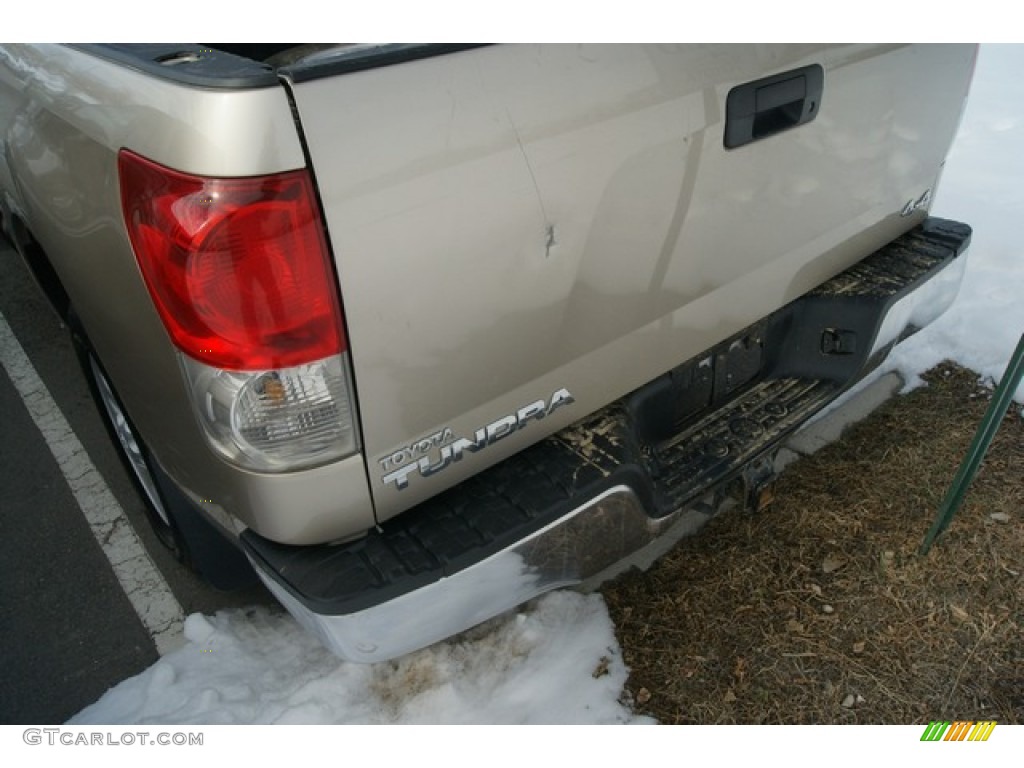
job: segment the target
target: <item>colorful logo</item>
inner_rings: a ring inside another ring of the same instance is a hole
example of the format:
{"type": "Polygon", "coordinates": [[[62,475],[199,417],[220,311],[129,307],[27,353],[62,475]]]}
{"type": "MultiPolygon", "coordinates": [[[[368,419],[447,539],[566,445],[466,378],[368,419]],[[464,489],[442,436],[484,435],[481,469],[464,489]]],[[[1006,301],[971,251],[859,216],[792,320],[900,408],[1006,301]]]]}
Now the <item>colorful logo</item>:
{"type": "Polygon", "coordinates": [[[972,721],[931,721],[926,728],[920,739],[922,741],[987,741],[996,725],[996,721],[980,721],[976,723],[972,721]]]}

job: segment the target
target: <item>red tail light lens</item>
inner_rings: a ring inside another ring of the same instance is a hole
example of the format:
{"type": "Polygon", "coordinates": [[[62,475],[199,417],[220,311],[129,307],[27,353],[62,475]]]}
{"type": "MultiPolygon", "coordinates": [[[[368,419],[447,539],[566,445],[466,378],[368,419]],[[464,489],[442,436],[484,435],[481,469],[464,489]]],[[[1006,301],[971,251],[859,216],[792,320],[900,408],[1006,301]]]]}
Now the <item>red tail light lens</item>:
{"type": "Polygon", "coordinates": [[[244,371],[289,367],[328,357],[346,350],[341,311],[309,173],[298,171],[259,177],[223,179],[202,177],[176,172],[123,149],[118,157],[123,210],[132,246],[158,311],[176,346],[193,358],[219,368],[244,371]]]}

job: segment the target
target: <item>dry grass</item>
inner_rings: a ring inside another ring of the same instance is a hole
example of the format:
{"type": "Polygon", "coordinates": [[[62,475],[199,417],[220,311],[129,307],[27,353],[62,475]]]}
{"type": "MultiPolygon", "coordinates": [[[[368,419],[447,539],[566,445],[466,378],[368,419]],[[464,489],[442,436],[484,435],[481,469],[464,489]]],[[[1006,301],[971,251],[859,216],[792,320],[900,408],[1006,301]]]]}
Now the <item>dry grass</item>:
{"type": "Polygon", "coordinates": [[[763,515],[735,512],[716,518],[701,534],[680,544],[646,574],[630,573],[603,589],[631,674],[627,689],[636,710],[668,723],[922,723],[939,718],[1024,723],[1024,423],[1018,404],[1010,409],[958,515],[927,557],[916,553],[982,417],[991,394],[971,372],[946,363],[925,376],[931,385],[894,399],[826,449],[789,467],[779,479],[774,507],[763,515]]]}

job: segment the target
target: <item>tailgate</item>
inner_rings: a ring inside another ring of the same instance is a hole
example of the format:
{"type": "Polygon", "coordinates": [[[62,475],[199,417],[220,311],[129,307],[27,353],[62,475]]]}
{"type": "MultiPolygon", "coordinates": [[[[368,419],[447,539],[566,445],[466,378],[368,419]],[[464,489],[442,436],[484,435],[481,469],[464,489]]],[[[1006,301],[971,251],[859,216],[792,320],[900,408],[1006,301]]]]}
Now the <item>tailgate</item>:
{"type": "Polygon", "coordinates": [[[378,520],[384,520],[610,402],[709,348],[834,275],[922,220],[959,120],[976,50],[971,46],[698,46],[491,46],[326,77],[306,77],[293,84],[294,98],[322,199],[342,291],[367,464],[378,520]],[[756,140],[726,149],[726,131],[751,134],[749,111],[753,104],[756,140]]]}

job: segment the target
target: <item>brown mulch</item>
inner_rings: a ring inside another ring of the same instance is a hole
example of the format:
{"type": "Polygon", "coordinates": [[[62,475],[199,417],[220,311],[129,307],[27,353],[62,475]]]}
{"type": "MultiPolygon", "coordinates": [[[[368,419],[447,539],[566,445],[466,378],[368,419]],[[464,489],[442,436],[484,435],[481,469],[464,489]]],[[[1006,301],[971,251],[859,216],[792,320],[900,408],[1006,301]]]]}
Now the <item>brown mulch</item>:
{"type": "Polygon", "coordinates": [[[956,518],[926,557],[917,553],[993,394],[972,372],[947,362],[925,375],[928,386],[891,400],[829,447],[788,467],[779,479],[773,508],[759,515],[736,510],[717,517],[698,535],[683,541],[646,573],[631,572],[603,589],[631,675],[625,692],[635,710],[666,723],[924,723],[936,719],[1024,723],[1024,423],[1019,403],[1011,406],[956,518]]]}

